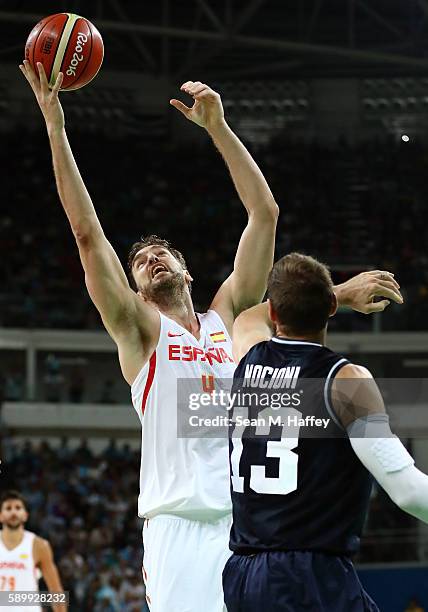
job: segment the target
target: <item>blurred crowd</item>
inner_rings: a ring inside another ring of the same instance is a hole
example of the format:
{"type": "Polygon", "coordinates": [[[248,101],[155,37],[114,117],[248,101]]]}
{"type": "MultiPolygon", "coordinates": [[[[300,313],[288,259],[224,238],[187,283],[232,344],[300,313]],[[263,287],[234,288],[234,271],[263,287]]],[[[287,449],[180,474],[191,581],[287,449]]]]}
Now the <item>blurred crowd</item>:
{"type": "MultiPolygon", "coordinates": [[[[100,454],[94,454],[84,439],[77,448],[70,449],[66,437],[54,448],[45,441],[36,446],[29,441],[17,446],[6,438],[1,451],[3,460],[2,487],[17,488],[28,498],[30,517],[27,527],[51,542],[65,588],[70,592],[70,612],[133,612],[146,610],[144,586],[141,573],[142,559],[141,520],[137,518],[137,502],[140,453],[131,449],[128,444],[118,445],[113,439],[100,454]]],[[[397,509],[381,490],[375,489],[358,562],[413,561],[417,559],[417,532],[416,520],[397,509]]]]}
{"type": "MultiPolygon", "coordinates": [[[[428,151],[416,143],[372,142],[352,147],[343,141],[330,146],[290,141],[286,134],[277,138],[267,147],[254,152],[281,209],[278,231],[277,256],[296,250],[313,254],[330,265],[336,282],[346,279],[353,273],[372,267],[392,270],[399,279],[406,299],[405,307],[391,307],[381,321],[385,329],[411,330],[428,328],[428,319],[425,314],[428,303],[428,229],[425,198],[428,151]]],[[[201,144],[163,141],[103,134],[92,134],[85,139],[71,130],[70,137],[77,161],[106,234],[124,263],[131,243],[152,232],[169,239],[183,252],[194,280],[194,299],[197,309],[206,309],[215,290],[232,269],[234,255],[246,218],[222,159],[208,140],[201,144]]],[[[0,157],[4,177],[0,234],[0,270],[3,280],[0,290],[0,326],[16,327],[99,328],[101,321],[87,294],[75,243],[56,193],[49,147],[44,130],[4,134],[0,157]]],[[[367,329],[369,318],[356,314],[335,319],[333,329],[367,329]]]]}
{"type": "Polygon", "coordinates": [[[361,541],[361,546],[356,561],[363,563],[376,563],[413,562],[418,560],[418,543],[420,539],[417,519],[402,511],[399,507],[392,503],[385,491],[375,482],[373,487],[370,510],[364,530],[364,534],[361,541]]]}
{"type": "Polygon", "coordinates": [[[137,501],[140,453],[132,451],[127,444],[119,448],[113,440],[100,455],[95,456],[85,441],[72,451],[67,444],[67,439],[63,439],[59,448],[54,449],[45,441],[36,448],[28,441],[20,449],[4,440],[2,451],[3,464],[8,468],[2,470],[2,488],[19,488],[29,503],[30,518],[26,528],[51,541],[65,590],[70,592],[70,612],[138,612],[147,611],[142,573],[142,522],[137,516],[137,501]]]}
{"type": "MultiPolygon", "coordinates": [[[[43,402],[80,404],[86,402],[105,404],[129,403],[129,387],[122,378],[119,371],[115,377],[103,374],[102,369],[107,360],[97,361],[100,355],[91,355],[91,360],[87,360],[82,357],[72,358],[50,352],[40,358],[37,364],[38,375],[36,382],[34,400],[43,402]]],[[[19,402],[28,400],[24,363],[18,364],[8,364],[10,352],[0,356],[3,366],[0,372],[0,401],[19,402]]],[[[116,365],[117,357],[113,353],[110,360],[116,365]]]]}

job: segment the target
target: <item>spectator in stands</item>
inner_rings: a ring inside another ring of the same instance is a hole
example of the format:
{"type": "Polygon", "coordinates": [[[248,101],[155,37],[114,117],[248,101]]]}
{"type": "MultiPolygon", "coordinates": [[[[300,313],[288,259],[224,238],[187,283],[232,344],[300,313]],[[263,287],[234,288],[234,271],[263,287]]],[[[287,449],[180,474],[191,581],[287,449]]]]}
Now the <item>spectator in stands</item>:
{"type": "Polygon", "coordinates": [[[99,403],[106,404],[111,404],[116,402],[114,395],[114,388],[115,384],[113,380],[109,378],[104,381],[102,387],[99,399],[99,403]]]}
{"type": "Polygon", "coordinates": [[[43,377],[45,400],[48,402],[53,402],[57,403],[61,401],[62,393],[64,382],[64,378],[61,372],[61,367],[59,359],[53,354],[49,354],[45,360],[45,372],[43,377]]]}
{"type": "Polygon", "coordinates": [[[4,401],[14,401],[19,402],[24,400],[24,377],[22,372],[18,370],[14,370],[11,372],[6,372],[4,378],[3,387],[4,401]]]}
{"type": "Polygon", "coordinates": [[[83,375],[80,369],[73,368],[70,377],[70,383],[68,389],[68,398],[71,403],[81,403],[82,401],[85,389],[85,383],[83,375]]]}
{"type": "MultiPolygon", "coordinates": [[[[404,144],[381,140],[352,145],[294,142],[280,134],[277,139],[258,152],[258,157],[277,199],[286,203],[278,224],[278,253],[305,250],[333,266],[353,266],[355,271],[372,266],[394,270],[407,292],[405,305],[398,310],[392,307],[382,316],[383,325],[395,329],[427,329],[428,269],[427,260],[428,226],[426,222],[426,147],[415,142],[404,144]],[[307,218],[313,219],[309,229],[307,218]]],[[[94,200],[106,203],[99,211],[107,235],[113,237],[115,250],[125,258],[129,247],[148,225],[191,254],[192,272],[198,282],[197,309],[203,309],[207,299],[226,273],[225,269],[238,240],[242,220],[240,207],[230,206],[230,200],[235,197],[218,154],[201,145],[195,157],[195,145],[168,142],[132,141],[133,156],[105,157],[102,164],[97,163],[99,150],[128,150],[130,136],[101,132],[96,139],[87,139],[78,152],[80,161],[91,177],[91,190],[94,200]],[[138,176],[138,183],[123,191],[123,176],[138,176]],[[204,222],[204,239],[190,228],[204,222]],[[216,248],[206,251],[205,243],[216,243],[216,248]],[[206,276],[207,267],[219,273],[206,276]],[[220,227],[222,240],[209,240],[218,236],[220,227]]],[[[25,174],[26,181],[5,181],[0,224],[1,321],[2,326],[24,327],[101,328],[99,317],[82,288],[81,269],[70,232],[58,230],[63,227],[62,210],[52,205],[56,195],[46,170],[51,164],[48,148],[41,144],[42,133],[25,134],[21,127],[10,134],[0,154],[0,162],[5,177],[25,174]],[[26,256],[30,242],[32,251],[41,255],[31,263],[26,256]],[[25,204],[34,198],[37,193],[38,204],[30,209],[25,204]]],[[[333,328],[367,329],[368,321],[363,315],[351,314],[332,321],[333,328]]]]}
{"type": "Polygon", "coordinates": [[[81,440],[80,446],[76,449],[75,454],[77,459],[82,467],[90,465],[93,459],[93,455],[91,451],[88,446],[88,440],[83,438],[81,440]]]}
{"type": "MultiPolygon", "coordinates": [[[[97,610],[119,610],[123,612],[148,612],[145,601],[145,591],[141,573],[142,561],[139,533],[142,527],[141,520],[136,518],[136,492],[138,485],[140,453],[127,447],[116,449],[116,444],[111,441],[100,455],[93,453],[85,439],[77,449],[69,449],[63,457],[54,446],[44,442],[37,444],[28,441],[18,446],[9,445],[7,470],[3,469],[2,482],[9,487],[18,483],[24,494],[31,502],[32,510],[28,527],[51,541],[61,574],[65,590],[70,592],[70,612],[93,612],[97,610]],[[120,458],[107,461],[106,456],[120,452],[120,458]]],[[[376,503],[369,517],[369,525],[389,524],[391,529],[389,543],[379,544],[379,539],[375,540],[367,547],[363,547],[359,561],[415,560],[417,552],[414,545],[411,550],[397,545],[394,528],[412,534],[412,524],[406,524],[396,518],[394,506],[385,496],[375,496],[376,503]]],[[[424,608],[414,600],[410,602],[406,612],[421,612],[424,608]]],[[[61,439],[60,448],[65,444],[61,439]]]]}

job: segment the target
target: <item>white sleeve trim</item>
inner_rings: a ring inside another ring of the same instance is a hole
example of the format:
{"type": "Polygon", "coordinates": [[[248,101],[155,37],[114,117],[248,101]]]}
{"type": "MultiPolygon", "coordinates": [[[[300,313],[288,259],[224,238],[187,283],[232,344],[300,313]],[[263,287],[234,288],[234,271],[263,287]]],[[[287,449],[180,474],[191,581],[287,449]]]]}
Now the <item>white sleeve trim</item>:
{"type": "Polygon", "coordinates": [[[329,393],[330,383],[332,378],[334,374],[341,365],[348,362],[348,359],[342,358],[332,366],[327,376],[324,387],[324,395],[325,405],[328,412],[330,416],[333,421],[339,428],[343,430],[345,429],[339,420],[332,407],[330,401],[329,393]]]}

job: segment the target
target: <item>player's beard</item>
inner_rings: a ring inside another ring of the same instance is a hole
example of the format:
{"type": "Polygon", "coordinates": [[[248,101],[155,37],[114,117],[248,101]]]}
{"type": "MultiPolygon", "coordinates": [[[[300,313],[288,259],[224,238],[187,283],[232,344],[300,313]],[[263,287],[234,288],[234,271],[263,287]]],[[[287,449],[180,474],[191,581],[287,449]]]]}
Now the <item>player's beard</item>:
{"type": "Polygon", "coordinates": [[[10,521],[9,522],[5,522],[4,524],[9,530],[13,531],[17,530],[23,526],[24,524],[24,522],[18,519],[15,519],[14,522],[10,521]]]}
{"type": "Polygon", "coordinates": [[[156,280],[148,285],[141,291],[145,299],[156,304],[159,308],[168,309],[176,305],[181,305],[185,298],[186,290],[186,282],[182,273],[178,272],[170,272],[162,278],[156,280]]]}

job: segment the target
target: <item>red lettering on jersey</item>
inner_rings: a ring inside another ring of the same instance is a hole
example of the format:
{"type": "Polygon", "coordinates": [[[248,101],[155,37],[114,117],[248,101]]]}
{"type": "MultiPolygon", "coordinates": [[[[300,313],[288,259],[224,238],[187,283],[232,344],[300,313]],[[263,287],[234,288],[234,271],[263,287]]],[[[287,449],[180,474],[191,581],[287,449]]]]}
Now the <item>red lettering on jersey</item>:
{"type": "Polygon", "coordinates": [[[20,562],[0,562],[0,569],[5,569],[22,570],[26,570],[26,566],[24,563],[20,562]]]}
{"type": "Polygon", "coordinates": [[[234,363],[234,361],[228,354],[224,348],[217,348],[211,347],[205,352],[203,349],[189,345],[184,346],[178,345],[168,345],[168,360],[184,361],[188,362],[193,361],[208,361],[211,366],[214,361],[220,364],[227,363],[227,362],[234,363]]]}
{"type": "Polygon", "coordinates": [[[182,357],[182,360],[185,361],[192,361],[193,359],[193,354],[192,347],[190,346],[184,346],[182,350],[184,357],[182,357]]]}
{"type": "Polygon", "coordinates": [[[201,355],[201,361],[206,361],[205,352],[200,348],[194,347],[193,350],[193,359],[194,361],[198,361],[198,355],[201,355]]]}
{"type": "Polygon", "coordinates": [[[218,349],[210,347],[207,352],[206,356],[211,366],[214,360],[215,361],[219,363],[222,363],[222,358],[220,354],[219,353],[218,349]]]}
{"type": "Polygon", "coordinates": [[[233,359],[228,355],[224,348],[220,348],[218,349],[223,358],[224,362],[228,361],[233,363],[233,359]]]}
{"type": "Polygon", "coordinates": [[[181,349],[180,345],[169,345],[169,360],[180,360],[180,356],[175,356],[172,355],[179,353],[177,354],[179,355],[180,353],[180,349],[181,349]]]}

